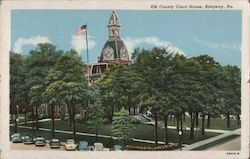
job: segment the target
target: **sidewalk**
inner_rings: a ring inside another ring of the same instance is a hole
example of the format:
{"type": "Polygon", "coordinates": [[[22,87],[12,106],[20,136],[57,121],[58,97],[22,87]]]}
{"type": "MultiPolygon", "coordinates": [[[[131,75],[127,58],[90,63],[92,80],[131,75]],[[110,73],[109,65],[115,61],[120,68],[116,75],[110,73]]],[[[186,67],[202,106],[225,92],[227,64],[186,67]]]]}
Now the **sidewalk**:
{"type": "MultiPolygon", "coordinates": [[[[224,130],[214,129],[205,129],[205,132],[209,132],[222,133],[233,132],[229,130],[224,130]]],[[[167,126],[167,128],[172,129],[176,129],[176,126],[167,126]]],[[[152,122],[147,122],[144,124],[153,125],[156,123],[152,122]]],[[[184,130],[190,130],[190,128],[189,127],[185,127],[184,130]]],[[[197,130],[197,128],[194,128],[194,130],[197,130]]]]}
{"type": "MultiPolygon", "coordinates": [[[[42,119],[38,120],[39,124],[41,122],[51,121],[51,118],[45,118],[47,119],[42,119]]],[[[27,124],[33,123],[33,121],[27,121],[27,124]]],[[[20,125],[26,124],[23,122],[19,122],[21,123],[17,123],[20,125]]],[[[10,126],[14,126],[15,124],[16,123],[12,123],[11,125],[10,123],[10,126]]],[[[57,121],[61,120],[60,117],[59,119],[55,119],[55,121],[57,121]]],[[[35,121],[34,122],[35,124],[35,121]]]]}
{"type": "Polygon", "coordinates": [[[240,135],[241,131],[241,129],[237,129],[233,131],[226,132],[222,134],[208,139],[200,141],[190,145],[183,148],[182,150],[187,150],[185,151],[191,150],[204,145],[215,141],[226,137],[234,134],[239,135],[240,135]]]}

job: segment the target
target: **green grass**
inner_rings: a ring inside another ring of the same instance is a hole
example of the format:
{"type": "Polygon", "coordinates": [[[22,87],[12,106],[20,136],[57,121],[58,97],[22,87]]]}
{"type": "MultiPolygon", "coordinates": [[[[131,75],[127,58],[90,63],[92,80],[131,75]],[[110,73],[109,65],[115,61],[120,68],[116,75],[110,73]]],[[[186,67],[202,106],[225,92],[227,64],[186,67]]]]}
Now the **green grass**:
{"type": "MultiPolygon", "coordinates": [[[[208,129],[213,129],[230,130],[234,130],[240,128],[240,125],[237,124],[237,120],[230,120],[230,127],[229,129],[226,125],[227,121],[226,119],[215,119],[211,118],[210,124],[211,122],[211,127],[208,129]]],[[[187,117],[183,123],[184,126],[186,127],[190,127],[190,119],[188,118],[187,117]]],[[[168,123],[168,124],[172,126],[176,125],[176,120],[174,123],[174,119],[169,118],[168,123]]],[[[199,119],[199,128],[201,128],[202,119],[199,119]]],[[[207,128],[206,126],[207,122],[206,118],[205,120],[205,128],[207,128]]]]}
{"type": "Polygon", "coordinates": [[[213,142],[203,145],[192,150],[205,150],[212,147],[219,145],[220,145],[236,138],[240,136],[241,135],[230,135],[232,136],[228,136],[226,137],[213,142]]]}
{"type": "MultiPolygon", "coordinates": [[[[150,125],[140,124],[134,124],[134,125],[136,129],[131,133],[130,138],[142,139],[154,141],[154,126],[150,125]]],[[[201,135],[201,131],[195,131],[195,138],[193,139],[189,139],[189,131],[184,130],[183,135],[183,143],[186,144],[191,144],[196,142],[202,140],[213,137],[214,136],[219,135],[219,133],[206,133],[206,135],[201,135]]],[[[55,129],[61,130],[72,131],[72,129],[69,125],[67,121],[55,121],[55,129]]],[[[79,132],[94,133],[94,132],[88,129],[88,125],[86,123],[82,122],[81,123],[77,122],[76,125],[76,131],[79,132]]],[[[176,143],[178,143],[179,139],[178,138],[177,131],[174,129],[168,129],[168,132],[169,142],[176,143]]],[[[111,124],[104,124],[102,128],[100,130],[100,134],[103,135],[111,135],[111,124]]],[[[159,141],[164,141],[164,129],[160,128],[158,128],[158,137],[159,141]]],[[[45,122],[39,123],[39,127],[41,127],[49,129],[51,128],[51,121],[49,121],[45,122]]],[[[66,134],[67,138],[69,138],[73,136],[70,134],[66,134]]],[[[28,126],[32,127],[32,124],[28,124],[28,126]]],[[[38,132],[41,133],[43,132],[38,132]]]]}

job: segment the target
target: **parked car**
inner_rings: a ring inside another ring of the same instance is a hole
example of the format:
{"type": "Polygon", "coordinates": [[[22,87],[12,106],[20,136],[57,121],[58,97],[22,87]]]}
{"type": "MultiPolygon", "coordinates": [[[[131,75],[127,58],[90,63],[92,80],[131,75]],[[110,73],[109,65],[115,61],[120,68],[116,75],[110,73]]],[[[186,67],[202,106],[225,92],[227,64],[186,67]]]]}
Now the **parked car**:
{"type": "Polygon", "coordinates": [[[37,137],[35,140],[35,146],[45,146],[46,144],[45,138],[43,137],[37,137]]]}
{"type": "Polygon", "coordinates": [[[75,151],[77,147],[76,143],[75,145],[75,140],[71,139],[68,139],[66,142],[65,146],[65,150],[71,151],[75,151]]]}
{"type": "Polygon", "coordinates": [[[94,143],[94,151],[103,151],[104,148],[103,143],[94,143]]]}
{"type": "Polygon", "coordinates": [[[121,151],[122,147],[121,145],[113,145],[112,150],[115,151],[121,151]]]}
{"type": "Polygon", "coordinates": [[[33,137],[29,136],[24,136],[23,139],[23,143],[26,144],[34,144],[33,137]]]}
{"type": "Polygon", "coordinates": [[[58,139],[54,138],[50,140],[50,148],[60,148],[61,144],[60,140],[58,139]]]}
{"type": "Polygon", "coordinates": [[[14,143],[21,143],[22,141],[21,135],[18,133],[14,133],[16,134],[11,135],[11,141],[14,143]]]}
{"type": "Polygon", "coordinates": [[[231,120],[237,120],[237,116],[233,115],[231,115],[229,116],[231,120]]]}
{"type": "Polygon", "coordinates": [[[92,149],[90,148],[92,147],[88,146],[88,142],[86,141],[80,141],[78,145],[77,144],[77,149],[80,151],[89,151],[92,149]]]}

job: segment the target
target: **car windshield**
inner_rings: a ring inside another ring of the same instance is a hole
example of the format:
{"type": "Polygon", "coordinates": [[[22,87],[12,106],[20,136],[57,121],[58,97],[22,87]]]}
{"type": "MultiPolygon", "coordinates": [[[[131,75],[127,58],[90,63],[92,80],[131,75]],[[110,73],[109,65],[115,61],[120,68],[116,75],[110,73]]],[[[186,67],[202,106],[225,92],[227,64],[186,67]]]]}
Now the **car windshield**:
{"type": "Polygon", "coordinates": [[[88,142],[84,141],[80,141],[79,144],[80,145],[86,147],[88,146],[88,142]]]}
{"type": "Polygon", "coordinates": [[[12,137],[20,137],[20,134],[13,134],[12,137]]]}
{"type": "Polygon", "coordinates": [[[59,139],[53,139],[50,141],[55,142],[59,142],[59,139]]]}
{"type": "Polygon", "coordinates": [[[67,143],[70,144],[74,144],[75,142],[76,141],[69,139],[71,140],[67,140],[67,143]]]}
{"type": "Polygon", "coordinates": [[[42,141],[40,140],[46,140],[42,137],[38,137],[36,140],[42,141]]]}

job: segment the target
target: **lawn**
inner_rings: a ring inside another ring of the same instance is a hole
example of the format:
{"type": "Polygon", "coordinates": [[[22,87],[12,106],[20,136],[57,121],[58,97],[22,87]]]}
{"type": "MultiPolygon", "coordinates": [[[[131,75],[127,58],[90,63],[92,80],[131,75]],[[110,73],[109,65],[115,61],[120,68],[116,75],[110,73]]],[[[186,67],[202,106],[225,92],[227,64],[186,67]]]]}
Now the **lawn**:
{"type": "MultiPolygon", "coordinates": [[[[135,128],[135,130],[131,132],[130,138],[142,139],[154,141],[154,128],[152,125],[138,124],[134,124],[135,128]]],[[[195,131],[195,138],[193,139],[189,139],[189,131],[185,130],[184,129],[183,136],[183,143],[186,144],[191,144],[196,142],[202,140],[213,137],[214,136],[219,135],[219,133],[206,133],[206,135],[202,136],[200,131],[195,131]]],[[[63,121],[59,120],[61,121],[55,121],[55,129],[60,130],[65,130],[70,131],[73,129],[69,126],[67,121],[63,121]]],[[[77,122],[76,125],[76,131],[78,132],[93,133],[90,129],[89,131],[87,124],[83,122],[77,122]]],[[[174,129],[168,129],[169,141],[170,142],[174,143],[178,143],[178,138],[177,131],[174,129]]],[[[104,124],[102,128],[100,130],[100,134],[103,135],[111,135],[111,124],[104,124]]],[[[51,127],[51,121],[49,121],[45,122],[39,123],[39,127],[50,129],[51,127]]],[[[158,128],[158,135],[159,141],[164,141],[164,129],[160,128],[158,128]]],[[[62,139],[64,140],[68,138],[71,138],[73,136],[70,134],[57,134],[55,135],[60,135],[56,137],[58,137],[62,136],[61,140],[62,139]]],[[[50,138],[50,132],[46,132],[40,131],[35,133],[37,134],[35,135],[42,135],[47,137],[50,138]]],[[[28,130],[22,131],[25,129],[20,129],[20,132],[25,134],[27,132],[28,134],[32,134],[32,130],[28,130]]],[[[80,139],[83,138],[89,138],[89,140],[85,139],[88,141],[92,140],[93,137],[83,136],[76,137],[80,139]]],[[[107,140],[109,139],[100,138],[100,140],[107,140]]],[[[28,126],[32,127],[32,124],[28,124],[28,126]]],[[[140,142],[136,142],[137,145],[140,142]]],[[[13,127],[10,129],[13,130],[13,127]]]]}
{"type": "MultiPolygon", "coordinates": [[[[240,128],[241,126],[237,124],[237,120],[230,120],[231,125],[230,128],[227,128],[226,123],[226,119],[215,119],[211,118],[211,127],[208,129],[212,129],[229,130],[234,130],[240,128]]],[[[183,121],[183,125],[186,127],[190,127],[190,119],[186,117],[185,121],[183,121]]],[[[168,123],[169,126],[176,126],[176,121],[174,121],[174,119],[169,118],[168,123]]],[[[20,118],[19,123],[24,122],[24,118],[23,114],[20,114],[20,118]]],[[[202,120],[200,118],[199,120],[199,128],[201,128],[201,124],[202,120]]],[[[207,120],[205,120],[205,125],[206,127],[207,120]]],[[[30,118],[29,121],[31,120],[30,118]]],[[[60,126],[59,127],[60,129],[60,126]]],[[[104,127],[105,129],[105,126],[104,127]]]]}
{"type": "MultiPolygon", "coordinates": [[[[230,128],[227,128],[226,124],[227,120],[225,119],[215,119],[211,118],[210,123],[211,123],[211,127],[208,129],[213,129],[230,130],[234,130],[240,128],[240,125],[237,124],[237,120],[230,120],[230,128]]],[[[186,118],[184,122],[183,120],[183,125],[186,127],[190,127],[190,119],[188,118],[186,118]]],[[[169,120],[168,124],[172,126],[176,125],[176,122],[174,122],[174,119],[169,118],[169,120]]],[[[199,119],[199,128],[201,128],[202,119],[199,119]]],[[[206,118],[205,121],[205,125],[206,127],[207,122],[206,118]]]]}

